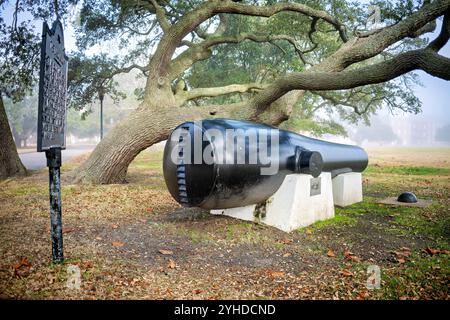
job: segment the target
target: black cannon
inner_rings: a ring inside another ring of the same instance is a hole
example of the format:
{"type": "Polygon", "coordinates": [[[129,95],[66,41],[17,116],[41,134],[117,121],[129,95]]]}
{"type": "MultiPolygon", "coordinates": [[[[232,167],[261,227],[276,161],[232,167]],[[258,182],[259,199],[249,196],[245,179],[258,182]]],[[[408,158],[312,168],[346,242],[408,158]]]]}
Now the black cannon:
{"type": "Polygon", "coordinates": [[[317,177],[323,172],[330,172],[334,175],[347,172],[361,172],[367,167],[368,161],[367,153],[361,147],[327,142],[311,138],[263,124],[227,119],[213,119],[196,122],[186,122],[179,125],[170,135],[165,146],[163,164],[164,177],[170,193],[178,202],[185,206],[209,209],[225,209],[261,203],[266,200],[278,190],[287,174],[296,173],[305,173],[317,177]]]}

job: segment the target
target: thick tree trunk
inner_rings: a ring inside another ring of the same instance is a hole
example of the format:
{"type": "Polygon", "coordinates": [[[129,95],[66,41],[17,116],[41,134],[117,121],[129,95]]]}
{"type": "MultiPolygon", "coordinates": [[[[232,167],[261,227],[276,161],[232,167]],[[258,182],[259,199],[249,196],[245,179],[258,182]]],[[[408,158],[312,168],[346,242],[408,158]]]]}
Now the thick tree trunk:
{"type": "MultiPolygon", "coordinates": [[[[201,120],[207,118],[226,118],[249,119],[254,112],[250,107],[237,104],[231,106],[185,107],[166,107],[142,106],[113,128],[104,139],[100,142],[87,160],[71,174],[74,183],[90,183],[97,184],[120,183],[125,182],[128,166],[141,151],[157,143],[166,139],[173,128],[185,121],[201,120]]],[[[271,107],[268,113],[264,113],[259,120],[276,125],[286,120],[292,109],[285,103],[281,103],[277,106],[271,107]]],[[[159,95],[158,101],[165,100],[159,95]]]]}
{"type": "Polygon", "coordinates": [[[170,130],[176,123],[175,118],[177,118],[176,111],[167,115],[163,111],[157,112],[156,110],[142,109],[138,109],[126,119],[114,127],[97,146],[91,155],[74,173],[74,182],[101,184],[110,183],[121,183],[125,182],[126,175],[128,166],[135,157],[144,149],[160,141],[164,140],[170,130]]]}
{"type": "Polygon", "coordinates": [[[19,157],[17,151],[10,128],[7,117],[2,98],[0,93],[0,161],[0,179],[5,179],[12,176],[17,175],[22,175],[26,174],[26,170],[19,157]]]}

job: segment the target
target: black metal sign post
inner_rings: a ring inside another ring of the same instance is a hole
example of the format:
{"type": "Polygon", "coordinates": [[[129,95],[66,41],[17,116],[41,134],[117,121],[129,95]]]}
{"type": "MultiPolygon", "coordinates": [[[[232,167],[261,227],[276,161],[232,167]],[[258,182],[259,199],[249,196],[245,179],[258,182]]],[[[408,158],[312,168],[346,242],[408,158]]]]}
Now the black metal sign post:
{"type": "Polygon", "coordinates": [[[37,151],[41,152],[45,151],[49,170],[50,217],[51,223],[52,255],[53,263],[60,263],[64,262],[61,210],[60,176],[61,158],[61,150],[65,148],[66,97],[67,85],[67,69],[68,59],[65,53],[63,32],[63,28],[60,21],[56,20],[50,29],[45,21],[43,27],[41,50],[40,78],[39,85],[38,127],[37,142],[37,151]]]}

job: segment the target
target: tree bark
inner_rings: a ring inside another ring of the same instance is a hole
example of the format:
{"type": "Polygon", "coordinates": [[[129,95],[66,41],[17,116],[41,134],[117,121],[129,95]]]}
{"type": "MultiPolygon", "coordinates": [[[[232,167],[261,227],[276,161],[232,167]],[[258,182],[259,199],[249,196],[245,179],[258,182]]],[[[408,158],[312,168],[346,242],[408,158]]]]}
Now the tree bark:
{"type": "Polygon", "coordinates": [[[0,179],[5,179],[17,175],[26,175],[26,170],[19,157],[13,138],[8,121],[3,101],[1,94],[0,95],[0,137],[1,135],[0,144],[0,179]]]}
{"type": "MultiPolygon", "coordinates": [[[[140,152],[154,144],[166,139],[173,128],[185,121],[193,121],[208,118],[229,118],[250,119],[253,113],[251,109],[239,104],[224,106],[179,107],[175,106],[169,107],[142,106],[113,128],[104,139],[100,142],[87,160],[77,169],[71,173],[73,182],[78,183],[106,184],[113,183],[125,183],[128,166],[140,152]]],[[[292,106],[288,104],[275,105],[267,112],[262,114],[259,120],[276,125],[286,120],[289,116],[292,106]]],[[[161,97],[157,100],[161,102],[161,97]]]]}

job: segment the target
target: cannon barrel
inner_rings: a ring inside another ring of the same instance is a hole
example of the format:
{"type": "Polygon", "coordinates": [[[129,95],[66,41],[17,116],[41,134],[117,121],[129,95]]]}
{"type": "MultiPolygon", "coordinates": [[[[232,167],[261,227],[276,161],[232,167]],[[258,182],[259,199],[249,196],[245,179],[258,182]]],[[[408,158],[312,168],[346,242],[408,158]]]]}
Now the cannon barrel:
{"type": "Polygon", "coordinates": [[[311,138],[264,124],[228,119],[211,119],[197,122],[185,122],[176,127],[169,137],[164,150],[163,169],[166,184],[172,196],[184,206],[194,206],[209,209],[224,209],[260,203],[266,200],[278,190],[287,174],[296,173],[310,174],[316,178],[322,172],[330,172],[334,175],[345,172],[362,172],[368,165],[368,154],[361,148],[357,146],[333,143],[311,138]]]}

